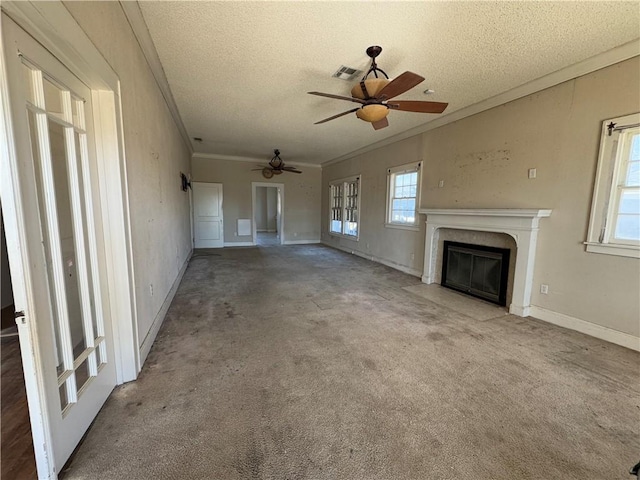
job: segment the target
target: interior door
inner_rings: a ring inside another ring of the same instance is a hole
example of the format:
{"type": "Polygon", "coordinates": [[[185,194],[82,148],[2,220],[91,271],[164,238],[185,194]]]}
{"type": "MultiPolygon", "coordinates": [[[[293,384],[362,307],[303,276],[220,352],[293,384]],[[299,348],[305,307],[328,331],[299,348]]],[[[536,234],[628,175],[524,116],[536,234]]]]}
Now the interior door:
{"type": "Polygon", "coordinates": [[[91,91],[45,49],[4,14],[2,14],[2,63],[8,90],[2,98],[6,132],[12,132],[8,141],[7,155],[2,157],[2,199],[16,308],[24,314],[18,323],[39,478],[55,478],[86,431],[116,384],[112,333],[106,286],[105,266],[92,119],[91,91]]]}
{"type": "Polygon", "coordinates": [[[192,182],[194,205],[194,215],[195,231],[194,248],[220,248],[224,246],[224,236],[222,207],[223,195],[222,184],[212,183],[208,183],[192,182]]]}

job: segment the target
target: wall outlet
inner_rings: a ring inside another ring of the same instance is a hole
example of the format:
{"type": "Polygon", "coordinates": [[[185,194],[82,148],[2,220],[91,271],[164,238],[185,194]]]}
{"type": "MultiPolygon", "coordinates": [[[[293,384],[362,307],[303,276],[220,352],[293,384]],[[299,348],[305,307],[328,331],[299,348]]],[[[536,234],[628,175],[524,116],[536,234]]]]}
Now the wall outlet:
{"type": "Polygon", "coordinates": [[[528,171],[528,178],[531,179],[535,179],[537,175],[537,169],[535,168],[530,168],[528,171]]]}
{"type": "Polygon", "coordinates": [[[297,231],[296,233],[295,231],[293,235],[295,236],[293,237],[295,237],[299,236],[298,235],[297,231]]]}
{"type": "Polygon", "coordinates": [[[415,258],[415,254],[413,253],[411,253],[411,260],[414,260],[415,258]]]}
{"type": "Polygon", "coordinates": [[[153,296],[154,295],[153,284],[150,284],[149,288],[150,292],[150,296],[153,296]]]}
{"type": "Polygon", "coordinates": [[[544,284],[541,284],[540,287],[540,293],[545,295],[548,294],[548,289],[549,289],[548,285],[544,284]]]}
{"type": "Polygon", "coordinates": [[[443,188],[444,186],[444,180],[440,180],[438,186],[439,188],[443,188]]]}

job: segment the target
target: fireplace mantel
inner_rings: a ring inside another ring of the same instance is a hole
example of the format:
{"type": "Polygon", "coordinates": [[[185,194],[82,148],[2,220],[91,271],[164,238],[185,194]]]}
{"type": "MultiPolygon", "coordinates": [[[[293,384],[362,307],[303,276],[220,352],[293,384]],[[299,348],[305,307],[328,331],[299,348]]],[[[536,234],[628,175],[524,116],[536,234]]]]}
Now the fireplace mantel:
{"type": "Polygon", "coordinates": [[[429,284],[434,282],[437,250],[437,242],[434,236],[439,228],[447,228],[477,231],[503,233],[513,237],[517,245],[512,301],[509,309],[510,313],[524,317],[529,315],[531,295],[532,290],[538,227],[540,219],[551,215],[552,210],[546,209],[420,209],[419,213],[427,215],[424,263],[422,282],[429,284]]]}

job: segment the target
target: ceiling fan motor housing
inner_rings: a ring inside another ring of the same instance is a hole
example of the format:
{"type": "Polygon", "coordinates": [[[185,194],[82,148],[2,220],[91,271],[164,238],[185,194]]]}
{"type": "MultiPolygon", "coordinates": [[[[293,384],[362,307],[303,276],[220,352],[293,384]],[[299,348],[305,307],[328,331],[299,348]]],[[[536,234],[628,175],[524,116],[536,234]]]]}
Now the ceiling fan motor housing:
{"type": "Polygon", "coordinates": [[[379,121],[386,117],[389,113],[389,109],[385,105],[377,104],[369,104],[371,105],[366,105],[356,111],[356,116],[361,119],[368,122],[374,123],[379,121]]]}

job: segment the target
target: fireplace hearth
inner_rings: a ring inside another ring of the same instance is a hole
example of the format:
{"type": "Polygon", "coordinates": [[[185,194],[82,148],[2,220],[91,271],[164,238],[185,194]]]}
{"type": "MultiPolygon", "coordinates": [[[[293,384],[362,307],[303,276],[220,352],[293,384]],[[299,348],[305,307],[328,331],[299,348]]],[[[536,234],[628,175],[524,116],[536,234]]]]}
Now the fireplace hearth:
{"type": "Polygon", "coordinates": [[[446,287],[504,306],[506,305],[506,298],[509,268],[510,249],[506,249],[448,241],[444,241],[441,284],[446,287]]]}

